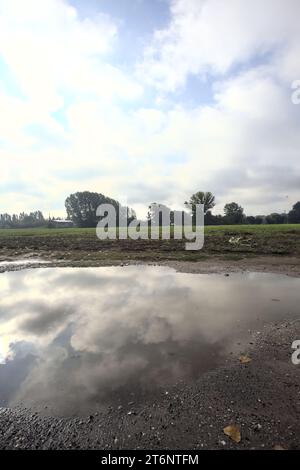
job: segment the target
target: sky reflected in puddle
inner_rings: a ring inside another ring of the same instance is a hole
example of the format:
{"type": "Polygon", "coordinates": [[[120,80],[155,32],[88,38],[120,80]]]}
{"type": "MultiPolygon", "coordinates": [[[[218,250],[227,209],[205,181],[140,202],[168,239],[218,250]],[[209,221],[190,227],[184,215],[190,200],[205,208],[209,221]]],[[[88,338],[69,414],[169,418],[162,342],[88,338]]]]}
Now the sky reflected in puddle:
{"type": "Polygon", "coordinates": [[[116,402],[130,402],[133,393],[139,395],[151,393],[159,387],[167,387],[180,380],[193,380],[205,371],[223,364],[229,352],[241,347],[236,342],[247,341],[247,330],[261,327],[267,322],[298,316],[300,279],[270,274],[232,274],[228,276],[178,273],[171,269],[163,267],[130,266],[126,267],[92,268],[54,268],[27,270],[0,274],[0,407],[21,405],[57,414],[84,414],[116,402]]]}

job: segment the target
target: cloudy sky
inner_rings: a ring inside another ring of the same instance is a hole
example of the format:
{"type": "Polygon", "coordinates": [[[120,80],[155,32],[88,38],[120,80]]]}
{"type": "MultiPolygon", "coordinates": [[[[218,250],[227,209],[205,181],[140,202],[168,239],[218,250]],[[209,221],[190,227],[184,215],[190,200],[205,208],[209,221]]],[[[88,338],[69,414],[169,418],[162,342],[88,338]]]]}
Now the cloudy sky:
{"type": "Polygon", "coordinates": [[[178,207],[196,190],[209,190],[215,192],[217,203],[215,212],[221,212],[225,202],[236,201],[244,206],[249,215],[286,210],[300,198],[300,107],[291,102],[292,82],[300,78],[300,0],[141,0],[0,0],[0,212],[16,212],[40,209],[47,215],[64,215],[64,199],[72,192],[86,190],[101,192],[131,205],[141,216],[146,204],[157,201],[178,207]]]}

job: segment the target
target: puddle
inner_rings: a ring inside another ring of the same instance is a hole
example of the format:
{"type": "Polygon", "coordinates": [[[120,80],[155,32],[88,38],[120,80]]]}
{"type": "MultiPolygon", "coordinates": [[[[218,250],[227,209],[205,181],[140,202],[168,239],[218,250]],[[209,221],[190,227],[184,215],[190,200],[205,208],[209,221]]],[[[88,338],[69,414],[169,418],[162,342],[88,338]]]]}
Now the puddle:
{"type": "Polygon", "coordinates": [[[130,266],[99,268],[39,268],[1,273],[0,281],[0,406],[26,406],[48,413],[65,415],[84,414],[108,405],[127,404],[157,390],[164,389],[181,380],[194,380],[204,372],[224,363],[230,352],[240,353],[249,340],[249,329],[259,331],[265,323],[298,316],[300,280],[281,275],[254,273],[225,275],[185,274],[163,267],[130,266]]]}

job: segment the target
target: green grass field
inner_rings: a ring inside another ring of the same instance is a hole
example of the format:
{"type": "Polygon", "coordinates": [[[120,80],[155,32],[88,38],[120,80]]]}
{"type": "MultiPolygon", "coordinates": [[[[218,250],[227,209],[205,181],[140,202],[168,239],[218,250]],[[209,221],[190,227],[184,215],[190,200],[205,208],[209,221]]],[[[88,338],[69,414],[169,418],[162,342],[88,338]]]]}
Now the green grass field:
{"type": "MultiPolygon", "coordinates": [[[[249,233],[253,233],[270,235],[276,233],[281,233],[293,231],[300,232],[300,224],[291,224],[269,225],[263,224],[265,225],[235,225],[213,226],[209,226],[205,227],[205,232],[208,234],[212,233],[216,234],[221,233],[235,232],[238,234],[249,233]]],[[[28,229],[0,229],[0,237],[21,236],[27,237],[42,236],[66,236],[70,235],[87,236],[92,236],[95,232],[95,228],[62,228],[58,229],[38,228],[30,228],[28,229]]]]}

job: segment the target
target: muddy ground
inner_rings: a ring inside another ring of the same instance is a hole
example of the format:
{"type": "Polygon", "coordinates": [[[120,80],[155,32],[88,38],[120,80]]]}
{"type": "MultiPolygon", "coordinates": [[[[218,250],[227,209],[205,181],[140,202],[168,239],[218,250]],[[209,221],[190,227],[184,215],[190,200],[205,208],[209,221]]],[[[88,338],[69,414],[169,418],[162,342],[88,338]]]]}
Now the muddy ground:
{"type": "MultiPolygon", "coordinates": [[[[204,248],[199,251],[186,251],[183,240],[110,240],[102,241],[98,240],[93,232],[77,233],[62,231],[58,234],[50,231],[45,235],[33,235],[32,232],[27,235],[0,236],[0,263],[21,259],[32,260],[41,259],[54,266],[101,266],[140,263],[168,265],[183,271],[204,273],[248,270],[283,273],[290,275],[300,276],[300,230],[291,229],[284,231],[244,231],[240,233],[231,231],[213,232],[206,233],[204,248]]],[[[0,265],[0,272],[7,269],[0,265]]]]}
{"type": "Polygon", "coordinates": [[[179,240],[103,240],[99,241],[94,231],[84,231],[84,229],[73,232],[66,229],[59,232],[49,230],[44,233],[30,231],[18,235],[16,230],[13,235],[6,235],[4,230],[0,234],[0,261],[12,257],[27,255],[41,256],[46,259],[64,259],[70,261],[106,261],[124,261],[129,260],[158,261],[202,261],[216,256],[234,260],[259,256],[294,257],[300,258],[300,229],[279,229],[273,230],[272,228],[247,231],[245,226],[242,231],[218,230],[205,232],[205,241],[203,249],[199,251],[185,251],[185,241],[179,240]]]}
{"type": "MultiPolygon", "coordinates": [[[[61,418],[45,416],[27,409],[0,409],[0,449],[232,449],[300,449],[300,366],[293,365],[291,359],[291,344],[296,339],[300,339],[300,319],[296,321],[267,324],[262,331],[249,331],[247,355],[252,361],[246,364],[241,364],[238,356],[225,357],[224,366],[204,374],[193,384],[179,383],[167,390],[161,389],[141,403],[128,402],[128,407],[111,407],[98,414],[77,418],[61,418]],[[237,444],[224,434],[223,428],[231,424],[238,426],[241,432],[241,441],[237,444]]],[[[256,271],[275,272],[300,277],[300,253],[299,234],[290,233],[273,242],[262,240],[242,243],[233,247],[225,240],[210,239],[202,253],[187,253],[182,248],[182,242],[149,242],[140,242],[139,246],[125,244],[117,246],[108,240],[99,247],[99,242],[88,238],[83,242],[79,240],[46,239],[40,240],[23,237],[0,240],[0,261],[5,262],[22,258],[31,262],[27,267],[36,267],[35,259],[49,261],[41,266],[99,266],[138,263],[165,264],[182,271],[207,273],[216,272],[256,271]]],[[[2,265],[0,270],[17,269],[22,267],[2,265]]]]}

